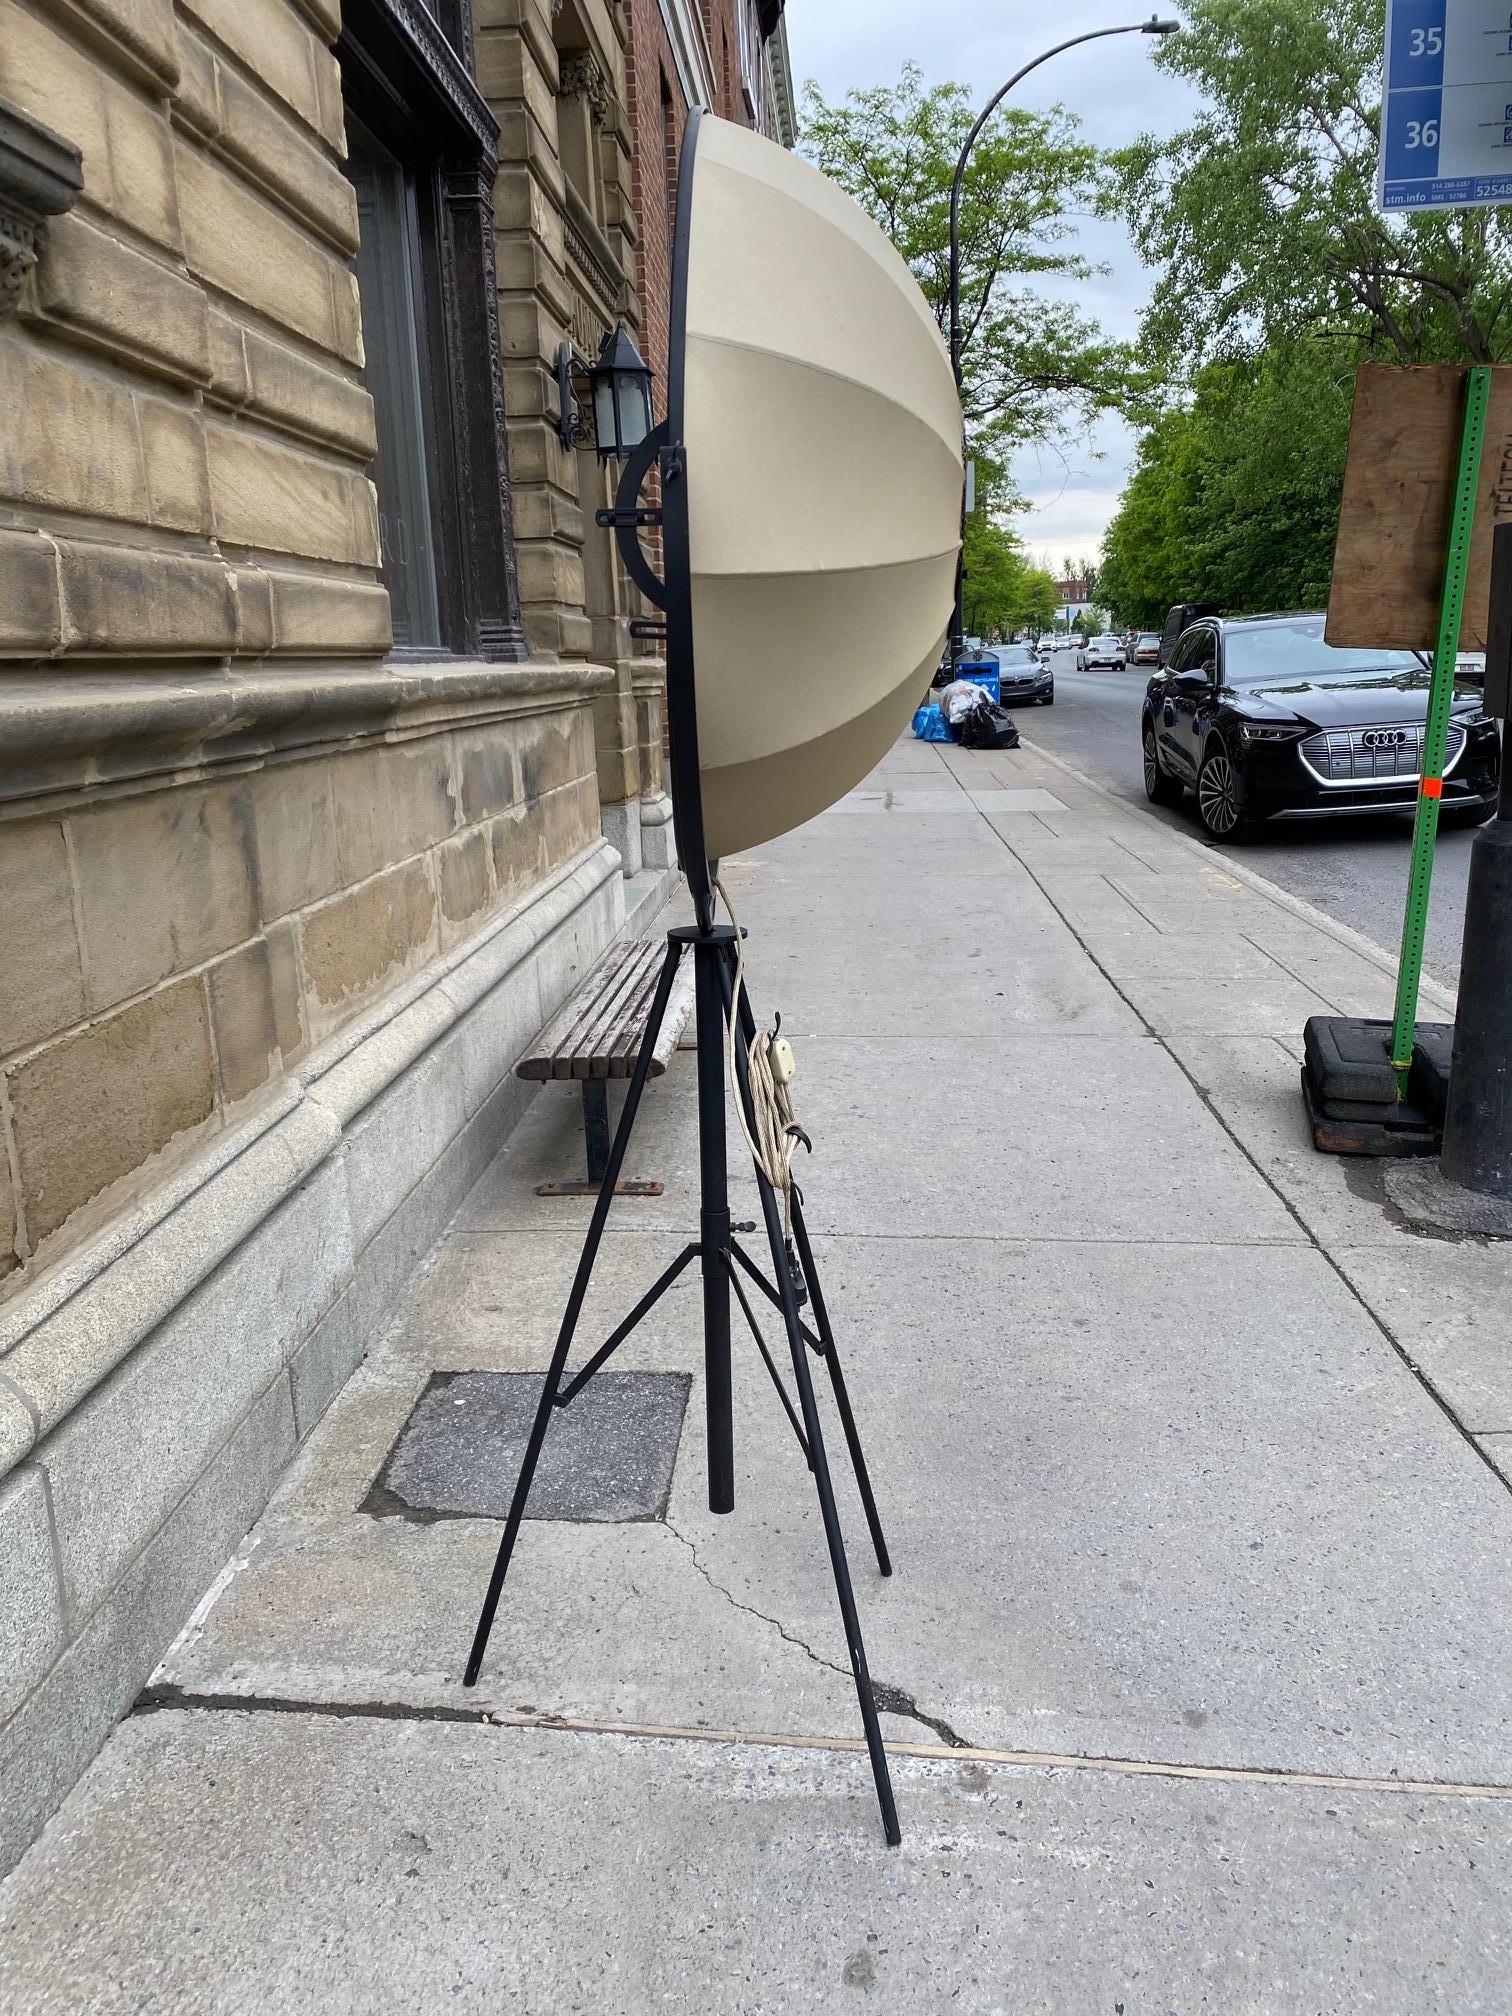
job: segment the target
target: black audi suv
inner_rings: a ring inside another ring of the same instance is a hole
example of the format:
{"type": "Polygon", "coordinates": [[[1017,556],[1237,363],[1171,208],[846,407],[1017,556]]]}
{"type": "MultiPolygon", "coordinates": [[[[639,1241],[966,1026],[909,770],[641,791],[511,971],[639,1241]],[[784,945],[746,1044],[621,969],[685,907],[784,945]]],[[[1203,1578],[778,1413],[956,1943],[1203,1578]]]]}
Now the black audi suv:
{"type": "MultiPolygon", "coordinates": [[[[1141,717],[1145,790],[1155,804],[1175,805],[1191,787],[1200,819],[1212,837],[1233,840],[1264,821],[1413,810],[1418,794],[1430,678],[1428,667],[1411,651],[1332,647],[1324,641],[1324,616],[1308,614],[1202,619],[1182,632],[1165,667],[1149,680],[1141,717]]],[[[1445,823],[1479,823],[1494,809],[1499,773],[1498,732],[1477,691],[1455,684],[1439,817],[1445,823]]]]}

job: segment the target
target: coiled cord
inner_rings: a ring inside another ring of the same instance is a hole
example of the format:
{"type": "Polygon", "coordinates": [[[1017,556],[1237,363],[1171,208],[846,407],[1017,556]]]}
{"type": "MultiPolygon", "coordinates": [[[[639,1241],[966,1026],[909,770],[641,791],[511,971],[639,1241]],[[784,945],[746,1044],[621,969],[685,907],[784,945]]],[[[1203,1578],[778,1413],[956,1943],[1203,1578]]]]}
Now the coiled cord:
{"type": "Polygon", "coordinates": [[[799,1145],[812,1146],[797,1120],[790,1084],[779,1079],[773,1070],[772,1047],[781,1024],[770,1031],[757,1030],[749,1045],[747,1075],[755,1127],[748,1123],[744,1101],[738,1095],[737,1034],[744,983],[743,935],[737,914],[721,879],[714,886],[729,915],[735,934],[735,977],[726,1035],[728,1062],[741,1130],[756,1164],[782,1198],[785,1239],[791,1239],[792,1163],[799,1145]]]}

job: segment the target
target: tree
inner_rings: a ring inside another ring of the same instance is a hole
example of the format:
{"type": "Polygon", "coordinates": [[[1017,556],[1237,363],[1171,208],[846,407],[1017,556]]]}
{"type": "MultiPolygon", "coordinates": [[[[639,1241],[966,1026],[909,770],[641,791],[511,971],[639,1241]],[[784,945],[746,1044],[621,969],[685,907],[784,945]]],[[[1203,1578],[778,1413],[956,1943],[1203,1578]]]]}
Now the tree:
{"type": "MultiPolygon", "coordinates": [[[[996,114],[976,143],[965,177],[961,210],[963,365],[963,402],[972,449],[1002,460],[1025,441],[1050,442],[1075,434],[1106,408],[1143,411],[1150,384],[1127,345],[1113,342],[1075,308],[1040,297],[1032,283],[1045,276],[1084,281],[1095,270],[1074,250],[1072,216],[1092,208],[1105,193],[1100,155],[1078,137],[1078,122],[1062,108],[1039,114],[1011,107],[996,114]]],[[[897,85],[852,91],[833,103],[811,82],[804,92],[803,151],[857,201],[890,237],[914,273],[943,332],[948,325],[949,199],[957,155],[975,117],[968,91],[958,83],[925,88],[919,67],[909,63],[897,85]]]]}
{"type": "Polygon", "coordinates": [[[1383,216],[1374,207],[1385,0],[1185,0],[1186,32],[1163,40],[1154,60],[1200,87],[1205,103],[1195,123],[1165,142],[1148,136],[1113,157],[1120,198],[1142,258],[1160,273],[1143,332],[1146,353],[1191,368],[1218,355],[1255,354],[1270,343],[1317,337],[1344,347],[1351,357],[1376,356],[1399,362],[1494,361],[1512,353],[1512,228],[1497,209],[1383,216]]]}
{"type": "Polygon", "coordinates": [[[1016,537],[992,515],[983,503],[966,520],[964,560],[965,572],[963,599],[964,626],[968,634],[983,636],[1005,635],[1021,629],[1045,629],[1053,619],[1059,601],[1054,581],[1045,570],[1030,566],[1016,537]]]}
{"type": "Polygon", "coordinates": [[[1327,595],[1337,523],[1352,387],[1352,363],[1326,345],[1274,345],[1258,358],[1214,363],[1199,371],[1191,404],[1172,408],[1143,436],[1132,475],[1105,540],[1097,597],[1122,621],[1145,629],[1159,624],[1170,604],[1186,600],[1209,600],[1230,611],[1317,607],[1327,595]]]}

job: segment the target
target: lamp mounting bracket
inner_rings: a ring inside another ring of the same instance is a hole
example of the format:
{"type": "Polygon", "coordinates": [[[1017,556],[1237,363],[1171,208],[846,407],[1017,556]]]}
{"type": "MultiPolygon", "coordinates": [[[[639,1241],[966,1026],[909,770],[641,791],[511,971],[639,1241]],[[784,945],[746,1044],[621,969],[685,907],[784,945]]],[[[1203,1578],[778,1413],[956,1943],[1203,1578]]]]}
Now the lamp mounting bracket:
{"type": "Polygon", "coordinates": [[[559,400],[558,433],[565,448],[574,449],[587,445],[593,438],[592,433],[579,410],[573,387],[574,378],[586,378],[593,366],[570,342],[562,342],[555,353],[555,371],[559,400]]]}
{"type": "Polygon", "coordinates": [[[661,509],[640,504],[640,494],[653,467],[658,467],[665,482],[672,455],[681,451],[669,448],[669,428],[665,421],[649,432],[626,462],[613,507],[595,513],[597,523],[614,529],[619,552],[629,575],[653,606],[664,611],[667,606],[666,583],[655,573],[641,545],[638,531],[643,527],[659,527],[664,523],[661,509]]]}
{"type": "Polygon", "coordinates": [[[595,522],[599,527],[610,529],[650,527],[660,526],[663,521],[662,510],[652,507],[632,507],[623,509],[617,506],[598,509],[595,513],[595,522]]]}

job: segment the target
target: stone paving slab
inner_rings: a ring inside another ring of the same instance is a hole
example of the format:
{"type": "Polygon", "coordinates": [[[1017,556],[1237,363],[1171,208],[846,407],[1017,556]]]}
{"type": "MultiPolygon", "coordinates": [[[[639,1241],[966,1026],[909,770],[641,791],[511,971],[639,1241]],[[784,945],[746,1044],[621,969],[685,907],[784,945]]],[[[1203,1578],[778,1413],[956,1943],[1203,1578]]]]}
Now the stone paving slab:
{"type": "Polygon", "coordinates": [[[1168,2011],[1499,2016],[1512,1952],[1506,1908],[1512,1809],[1507,1800],[1225,1780],[1186,1780],[953,1761],[896,1761],[904,1847],[881,1847],[863,1758],[812,1751],[298,1716],[173,1713],[131,1723],[0,1898],[0,2012],[14,2016],[364,2016],[382,2010],[629,2016],[692,2006],[724,2016],[869,2008],[899,2016],[1002,2010],[1021,2016],[1160,2016],[1168,2011]],[[132,1818],[145,1803],[158,1823],[148,1844],[132,1818]]]}
{"type": "MultiPolygon", "coordinates": [[[[848,1475],[839,1489],[875,1675],[973,1744],[1194,1763],[1501,1780],[1512,1692],[1512,1501],[1420,1390],[1321,1255],[1278,1248],[1235,1299],[1245,1248],[850,1239],[823,1242],[822,1263],[897,1564],[888,1582],[875,1575],[848,1475]]],[[[490,1705],[593,1718],[848,1735],[856,1714],[812,1490],[753,1350],[737,1339],[737,1514],[714,1519],[707,1508],[697,1376],[666,1535],[532,1524],[523,1540],[483,1682],[490,1705]]],[[[513,1236],[448,1249],[381,1361],[362,1374],[286,1489],[245,1567],[161,1676],[182,1689],[463,1704],[456,1678],[497,1529],[450,1520],[428,1526],[358,1513],[368,1482],[434,1368],[539,1365],[550,1347],[574,1254],[513,1236]],[[463,1298],[510,1314],[495,1331],[444,1313],[463,1298]]],[[[618,1363],[698,1370],[695,1290],[680,1288],[618,1363]]],[[[609,1273],[623,1306],[664,1261],[630,1237],[614,1246],[609,1273]]]]}

